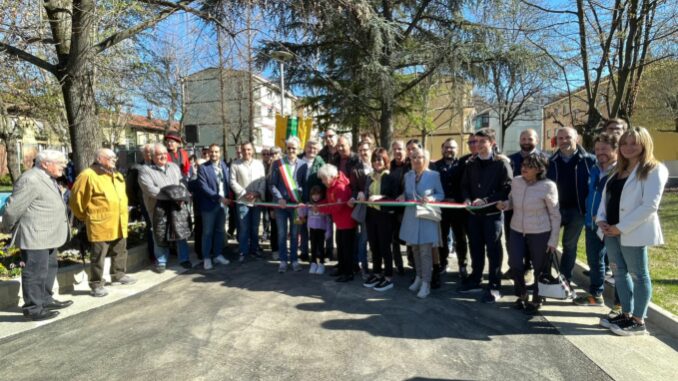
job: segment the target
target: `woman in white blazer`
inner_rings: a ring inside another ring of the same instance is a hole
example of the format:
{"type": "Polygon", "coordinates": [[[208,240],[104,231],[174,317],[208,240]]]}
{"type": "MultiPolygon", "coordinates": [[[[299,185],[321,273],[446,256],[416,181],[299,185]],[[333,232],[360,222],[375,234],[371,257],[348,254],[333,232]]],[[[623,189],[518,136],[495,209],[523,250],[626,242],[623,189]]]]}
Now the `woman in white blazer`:
{"type": "Polygon", "coordinates": [[[604,240],[615,278],[615,283],[622,305],[622,314],[612,318],[604,318],[599,322],[603,326],[609,328],[616,334],[624,336],[647,334],[644,320],[652,291],[652,287],[648,267],[648,246],[663,244],[663,237],[657,212],[668,176],[667,168],[655,159],[653,153],[653,144],[650,134],[645,128],[635,127],[625,132],[620,139],[620,152],[618,165],[607,181],[596,219],[599,229],[598,233],[604,240]]]}

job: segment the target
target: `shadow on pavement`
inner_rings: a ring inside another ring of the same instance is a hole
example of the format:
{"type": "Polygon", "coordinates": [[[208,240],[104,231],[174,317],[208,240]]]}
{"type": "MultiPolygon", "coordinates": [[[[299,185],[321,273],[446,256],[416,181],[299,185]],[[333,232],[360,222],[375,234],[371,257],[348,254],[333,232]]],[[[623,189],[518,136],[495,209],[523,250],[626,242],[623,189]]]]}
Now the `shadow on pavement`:
{"type": "MultiPolygon", "coordinates": [[[[514,298],[508,285],[502,290],[507,296],[496,304],[485,304],[476,300],[481,294],[460,294],[455,292],[457,275],[449,273],[443,276],[444,285],[424,300],[419,299],[407,289],[410,282],[410,274],[394,278],[395,288],[385,292],[378,292],[363,286],[359,276],[352,282],[338,283],[329,275],[308,275],[308,265],[300,272],[277,273],[278,262],[262,260],[242,263],[232,263],[221,270],[211,271],[194,270],[194,282],[221,282],[223,286],[257,292],[272,292],[281,293],[293,298],[302,298],[306,300],[295,305],[298,310],[312,312],[342,312],[348,316],[343,319],[329,319],[322,322],[321,327],[328,330],[344,331],[349,330],[366,332],[373,336],[397,338],[422,339],[455,338],[470,340],[490,341],[494,335],[555,335],[559,332],[541,316],[530,317],[512,308],[514,298]],[[312,298],[316,301],[308,302],[306,298],[312,298]]],[[[609,334],[589,325],[575,325],[571,327],[576,334],[587,335],[609,334]]]]}

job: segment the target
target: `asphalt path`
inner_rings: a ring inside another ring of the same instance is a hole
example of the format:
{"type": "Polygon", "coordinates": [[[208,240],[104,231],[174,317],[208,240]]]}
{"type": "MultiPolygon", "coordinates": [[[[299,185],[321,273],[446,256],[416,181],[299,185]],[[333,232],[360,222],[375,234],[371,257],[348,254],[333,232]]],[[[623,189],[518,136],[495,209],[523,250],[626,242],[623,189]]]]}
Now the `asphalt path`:
{"type": "Polygon", "coordinates": [[[445,275],[446,284],[423,301],[407,290],[409,276],[395,278],[395,289],[382,293],[362,287],[362,282],[337,283],[328,275],[311,275],[306,272],[277,274],[277,263],[260,260],[216,268],[212,271],[193,270],[126,299],[58,321],[0,341],[0,357],[3,363],[0,379],[9,380],[436,380],[605,380],[612,379],[574,346],[541,316],[529,317],[511,308],[512,296],[492,305],[482,304],[473,296],[455,293],[454,274],[445,275]]]}

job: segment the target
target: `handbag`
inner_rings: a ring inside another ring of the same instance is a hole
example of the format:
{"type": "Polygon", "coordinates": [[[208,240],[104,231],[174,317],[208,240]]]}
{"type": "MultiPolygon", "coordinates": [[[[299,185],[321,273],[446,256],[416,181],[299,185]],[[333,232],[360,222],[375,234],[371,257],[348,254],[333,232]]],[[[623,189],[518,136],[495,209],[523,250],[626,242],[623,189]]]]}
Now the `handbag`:
{"type": "Polygon", "coordinates": [[[549,265],[543,273],[539,275],[538,282],[538,293],[540,297],[563,300],[571,298],[573,294],[573,291],[565,278],[561,273],[559,269],[557,252],[551,252],[549,255],[549,265]],[[555,267],[556,271],[556,276],[551,275],[551,269],[555,267]]]}
{"type": "Polygon", "coordinates": [[[361,224],[364,224],[366,219],[366,214],[367,206],[364,204],[356,204],[353,209],[351,215],[352,219],[361,224]]]}
{"type": "Polygon", "coordinates": [[[416,205],[416,217],[422,219],[429,220],[437,222],[441,222],[442,216],[440,208],[436,206],[425,204],[427,205],[416,205]]]}

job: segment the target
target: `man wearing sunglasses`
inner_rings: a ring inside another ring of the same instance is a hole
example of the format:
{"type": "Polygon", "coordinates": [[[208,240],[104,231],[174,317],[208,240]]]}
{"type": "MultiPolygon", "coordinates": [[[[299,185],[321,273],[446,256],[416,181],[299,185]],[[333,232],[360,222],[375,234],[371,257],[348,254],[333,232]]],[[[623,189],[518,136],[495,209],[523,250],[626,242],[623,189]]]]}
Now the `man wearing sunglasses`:
{"type": "Polygon", "coordinates": [[[329,129],[324,133],[323,139],[325,144],[318,154],[322,158],[324,162],[330,164],[337,165],[339,158],[339,154],[337,148],[338,135],[334,129],[329,129]]]}
{"type": "Polygon", "coordinates": [[[103,278],[105,258],[108,254],[111,258],[111,281],[125,285],[136,283],[135,279],[126,274],[127,251],[126,244],[128,216],[128,202],[124,178],[116,169],[117,156],[111,149],[102,148],[97,151],[95,163],[78,176],[73,187],[69,203],[75,217],[84,222],[86,226],[88,239],[92,244],[91,273],[89,284],[93,296],[98,297],[106,296],[108,292],[104,287],[105,282],[103,278]]]}

